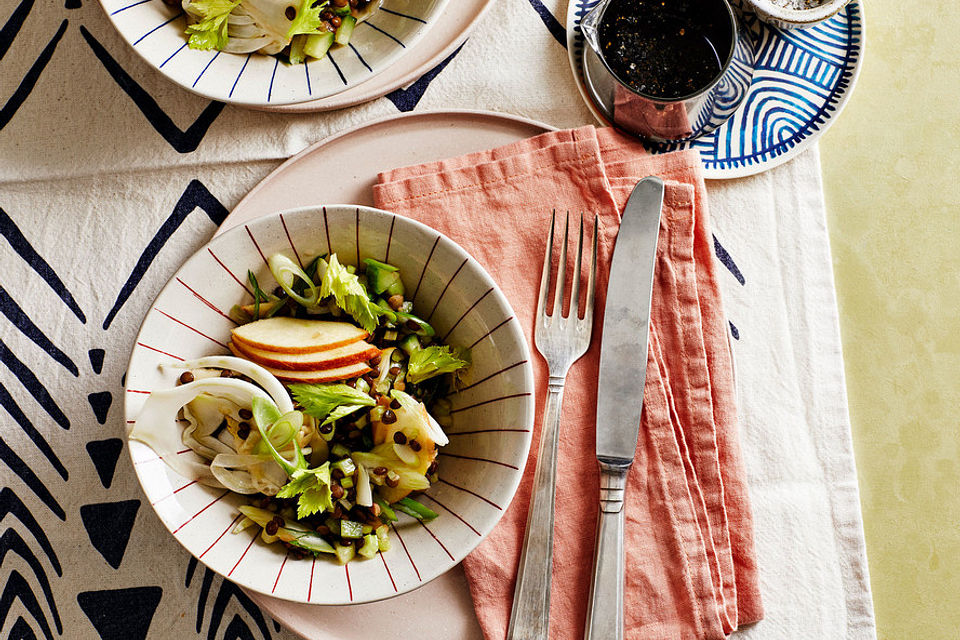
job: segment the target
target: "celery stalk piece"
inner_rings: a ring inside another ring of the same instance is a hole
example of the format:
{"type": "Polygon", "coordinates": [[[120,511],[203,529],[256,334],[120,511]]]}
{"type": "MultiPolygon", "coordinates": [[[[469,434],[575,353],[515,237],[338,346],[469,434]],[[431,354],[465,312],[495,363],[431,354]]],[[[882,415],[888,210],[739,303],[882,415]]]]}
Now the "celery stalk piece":
{"type": "Polygon", "coordinates": [[[377,535],[371,533],[363,537],[364,542],[358,552],[362,556],[369,559],[375,556],[379,551],[379,544],[377,535]]]}
{"type": "Polygon", "coordinates": [[[405,513],[419,520],[428,521],[437,518],[438,514],[419,502],[408,497],[406,497],[391,505],[396,509],[405,513]]]}

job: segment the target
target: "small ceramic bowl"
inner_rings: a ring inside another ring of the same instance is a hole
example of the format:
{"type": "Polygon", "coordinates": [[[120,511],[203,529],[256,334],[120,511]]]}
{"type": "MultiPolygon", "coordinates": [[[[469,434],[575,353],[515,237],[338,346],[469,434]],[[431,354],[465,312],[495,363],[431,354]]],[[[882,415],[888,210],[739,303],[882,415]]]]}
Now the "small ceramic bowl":
{"type": "Polygon", "coordinates": [[[745,5],[757,15],[763,21],[773,26],[783,29],[790,29],[810,27],[831,17],[841,10],[850,0],[744,0],[745,5]]]}
{"type": "MultiPolygon", "coordinates": [[[[448,397],[453,405],[451,425],[445,428],[451,442],[439,453],[439,481],[423,494],[422,502],[441,515],[426,525],[401,513],[390,534],[392,548],[378,557],[342,565],[331,556],[294,560],[281,545],[262,543],[258,526],[231,534],[239,515],[237,506],[250,503],[250,497],[200,485],[194,479],[180,476],[141,441],[127,441],[139,483],[160,520],[185,548],[208,567],[241,586],[278,598],[312,604],[349,604],[385,599],[414,589],[454,567],[492,530],[515,495],[529,450],[534,417],[533,377],[528,346],[514,311],[484,268],[448,237],[416,221],[369,207],[335,205],[297,209],[262,218],[222,234],[187,260],[161,292],[144,319],[126,374],[126,421],[131,429],[150,390],[174,388],[179,371],[161,365],[207,355],[224,354],[233,323],[225,313],[235,304],[253,301],[245,286],[247,270],[252,270],[265,291],[276,286],[263,258],[282,251],[300,257],[336,252],[343,263],[356,264],[368,256],[398,266],[414,310],[429,320],[446,343],[470,348],[474,363],[463,388],[448,397]]],[[[186,447],[175,455],[196,456],[186,447]]]]}

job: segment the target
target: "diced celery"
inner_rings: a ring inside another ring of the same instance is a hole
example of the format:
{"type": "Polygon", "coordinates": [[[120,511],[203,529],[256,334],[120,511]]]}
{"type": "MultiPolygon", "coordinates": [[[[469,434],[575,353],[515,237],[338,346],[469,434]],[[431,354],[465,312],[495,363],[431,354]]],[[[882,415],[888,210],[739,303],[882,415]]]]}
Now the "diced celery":
{"type": "Polygon", "coordinates": [[[344,545],[337,543],[335,546],[335,553],[341,564],[346,564],[355,557],[356,553],[354,545],[344,545]]]}
{"type": "Polygon", "coordinates": [[[303,48],[303,52],[308,56],[318,59],[323,58],[327,53],[329,49],[334,43],[334,32],[323,32],[325,33],[312,34],[308,36],[303,48]]]}
{"type": "Polygon", "coordinates": [[[385,552],[390,550],[389,529],[388,525],[382,525],[376,529],[376,534],[378,541],[379,551],[385,552]]]}
{"type": "Polygon", "coordinates": [[[306,43],[308,36],[304,34],[298,34],[291,39],[289,53],[288,57],[290,64],[302,64],[305,58],[304,47],[306,43]]]}
{"type": "Polygon", "coordinates": [[[363,525],[362,529],[362,533],[365,535],[372,533],[373,533],[373,529],[372,525],[363,525]]]}
{"type": "MultiPolygon", "coordinates": [[[[351,16],[344,16],[341,21],[340,25],[335,32],[335,42],[340,45],[347,45],[349,42],[357,22],[355,18],[351,16]]],[[[351,265],[347,267],[349,269],[353,266],[351,265]]]]}
{"type": "MultiPolygon", "coordinates": [[[[350,457],[345,457],[342,459],[332,464],[331,471],[339,469],[343,473],[345,477],[353,475],[356,470],[356,466],[350,457]]],[[[349,456],[350,454],[348,449],[345,455],[349,456]]]]}
{"type": "Polygon", "coordinates": [[[363,533],[362,529],[363,525],[361,523],[348,520],[342,520],[340,523],[340,537],[354,539],[362,537],[363,533]]]}
{"type": "Polygon", "coordinates": [[[338,457],[343,458],[348,458],[351,452],[347,447],[342,444],[338,443],[331,446],[331,454],[338,457]]]}
{"type": "Polygon", "coordinates": [[[342,478],[340,482],[341,486],[345,489],[349,489],[354,487],[354,482],[352,477],[348,476],[343,478],[342,478]]]}
{"type": "Polygon", "coordinates": [[[364,535],[364,541],[358,552],[360,555],[366,558],[373,558],[379,551],[379,545],[377,536],[374,534],[364,535]]]}

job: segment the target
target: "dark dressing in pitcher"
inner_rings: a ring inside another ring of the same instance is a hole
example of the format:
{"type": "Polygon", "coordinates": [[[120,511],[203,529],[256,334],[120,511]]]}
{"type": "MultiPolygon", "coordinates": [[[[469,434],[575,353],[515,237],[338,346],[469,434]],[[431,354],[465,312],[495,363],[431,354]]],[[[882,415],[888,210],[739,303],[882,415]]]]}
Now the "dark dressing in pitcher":
{"type": "Polygon", "coordinates": [[[598,31],[603,57],[613,73],[625,84],[641,94],[654,98],[668,100],[689,96],[710,85],[722,70],[732,45],[733,30],[730,16],[723,0],[614,0],[606,10],[600,22],[598,31]]]}

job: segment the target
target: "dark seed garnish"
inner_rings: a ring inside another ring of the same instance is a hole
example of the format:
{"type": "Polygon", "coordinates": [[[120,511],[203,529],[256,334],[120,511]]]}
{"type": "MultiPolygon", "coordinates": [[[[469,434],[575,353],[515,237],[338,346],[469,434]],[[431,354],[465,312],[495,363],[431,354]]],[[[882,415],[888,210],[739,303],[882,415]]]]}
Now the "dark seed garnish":
{"type": "Polygon", "coordinates": [[[195,377],[193,373],[188,370],[180,375],[179,380],[180,384],[188,384],[194,381],[195,377]]]}

